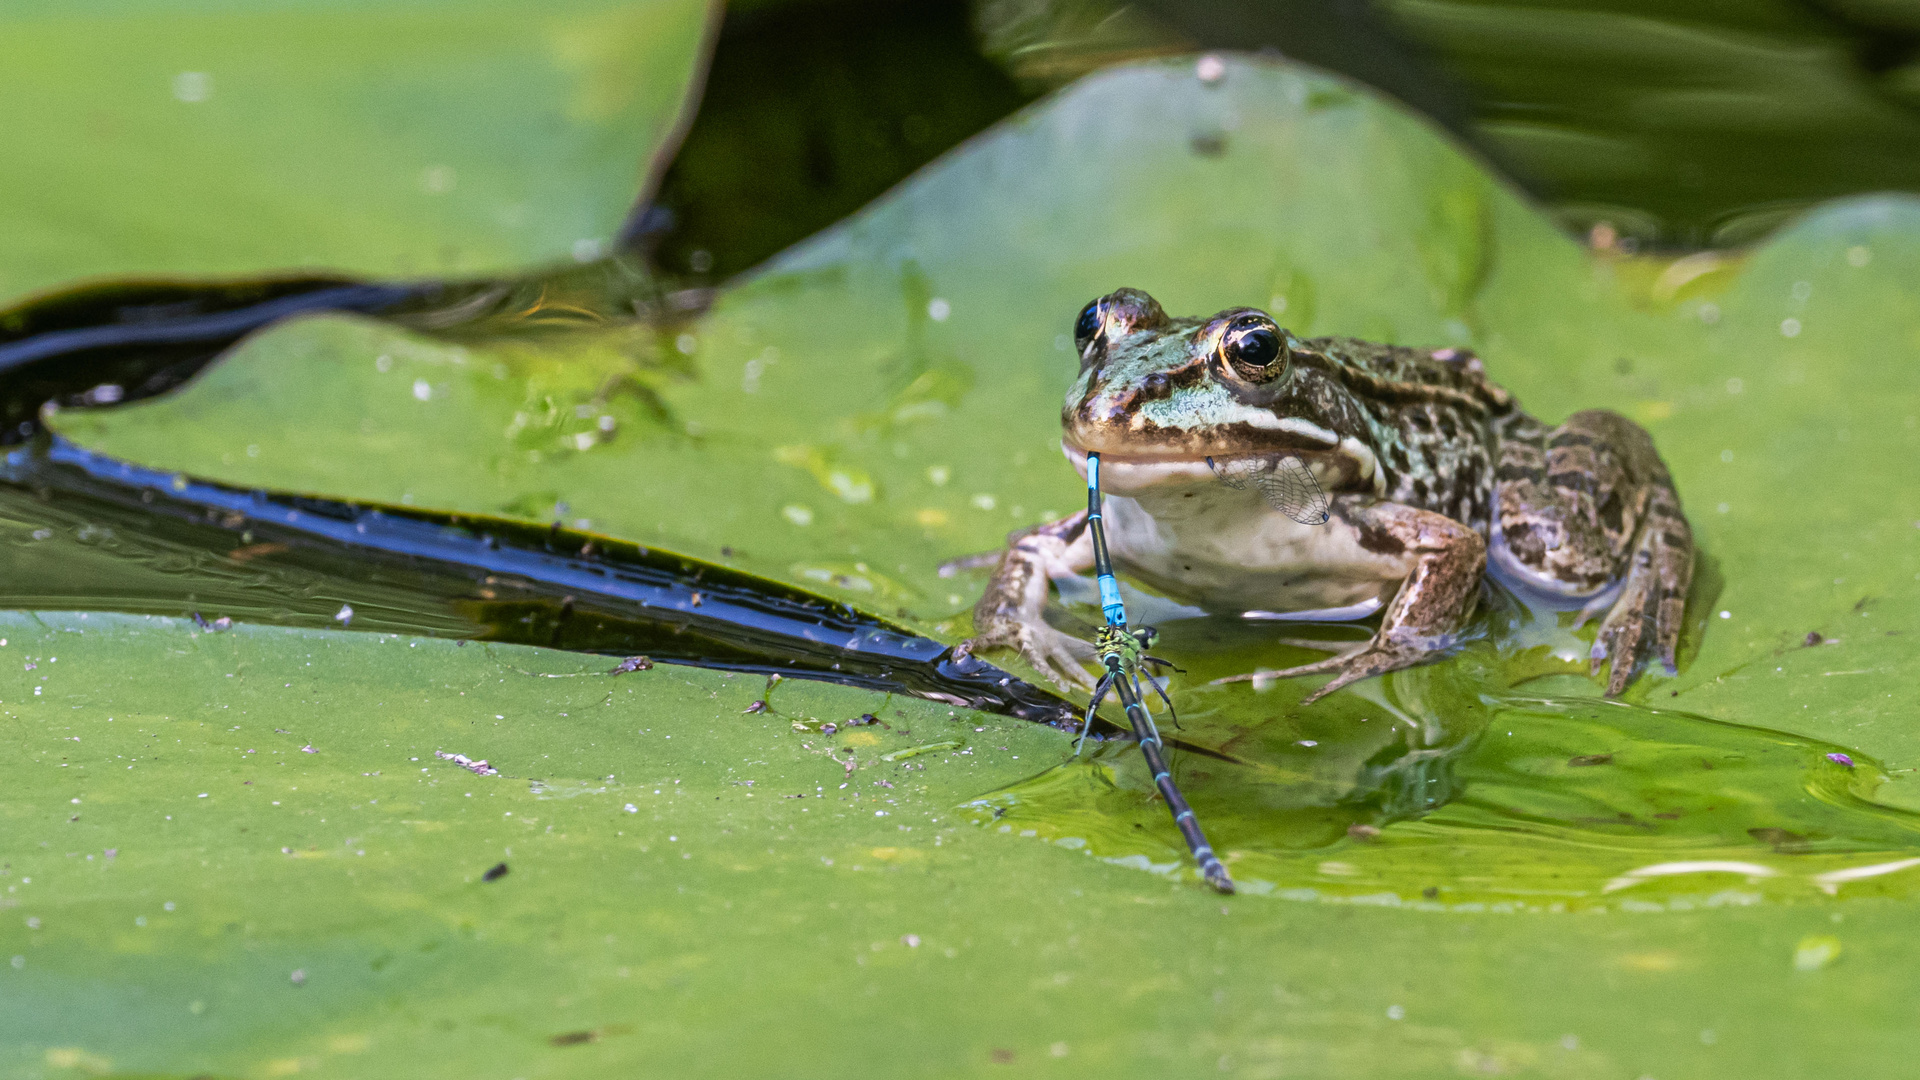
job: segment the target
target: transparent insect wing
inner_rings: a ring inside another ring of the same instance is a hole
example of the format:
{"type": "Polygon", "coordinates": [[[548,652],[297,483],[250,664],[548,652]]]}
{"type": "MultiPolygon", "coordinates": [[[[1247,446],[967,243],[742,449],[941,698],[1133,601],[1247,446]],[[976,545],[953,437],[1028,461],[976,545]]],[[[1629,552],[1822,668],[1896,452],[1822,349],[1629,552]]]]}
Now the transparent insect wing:
{"type": "Polygon", "coordinates": [[[1208,462],[1216,476],[1224,485],[1236,489],[1254,488],[1276,510],[1301,524],[1318,525],[1329,521],[1329,499],[1304,463],[1296,456],[1244,457],[1221,461],[1209,457],[1208,462]]]}
{"type": "Polygon", "coordinates": [[[1300,458],[1288,456],[1280,459],[1271,471],[1260,473],[1255,483],[1270,505],[1299,523],[1310,525],[1323,524],[1329,520],[1329,499],[1300,458]]]}

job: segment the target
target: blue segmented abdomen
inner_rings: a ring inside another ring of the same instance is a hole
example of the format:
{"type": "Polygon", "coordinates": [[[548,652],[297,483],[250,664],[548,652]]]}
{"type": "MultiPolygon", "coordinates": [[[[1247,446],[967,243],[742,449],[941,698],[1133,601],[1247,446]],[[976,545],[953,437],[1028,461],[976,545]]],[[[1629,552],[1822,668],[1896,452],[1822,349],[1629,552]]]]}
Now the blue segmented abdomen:
{"type": "Polygon", "coordinates": [[[1110,625],[1126,626],[1126,619],[1124,603],[1120,595],[1116,579],[1109,575],[1103,575],[1098,578],[1098,585],[1103,612],[1110,625]]]}

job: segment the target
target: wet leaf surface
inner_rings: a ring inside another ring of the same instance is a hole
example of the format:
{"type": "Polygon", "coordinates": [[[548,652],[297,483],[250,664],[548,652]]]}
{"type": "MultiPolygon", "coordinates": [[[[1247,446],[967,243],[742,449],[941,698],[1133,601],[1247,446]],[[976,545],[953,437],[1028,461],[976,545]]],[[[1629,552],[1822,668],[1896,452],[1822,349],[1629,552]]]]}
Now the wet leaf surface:
{"type": "MultiPolygon", "coordinates": [[[[1610,406],[1648,425],[1667,458],[1714,573],[1701,575],[1680,675],[1646,674],[1621,705],[1603,705],[1578,663],[1591,633],[1496,606],[1460,657],[1297,706],[1310,684],[1205,686],[1205,679],[1306,658],[1271,641],[1299,630],[1201,619],[1164,625],[1185,734],[1232,760],[1182,754],[1175,768],[1235,867],[1272,894],[1222,902],[1181,881],[1175,834],[1117,743],[1072,766],[1066,735],[970,717],[962,748],[895,759],[925,789],[881,788],[942,843],[880,838],[857,812],[825,829],[787,802],[777,866],[730,837],[726,790],[684,803],[688,830],[760,872],[729,873],[575,825],[558,891],[597,899],[561,910],[502,902],[542,872],[504,853],[504,825],[438,837],[386,871],[356,882],[352,913],[305,938],[260,911],[261,945],[222,952],[217,932],[155,953],[155,973],[291,970],[295,941],[354,959],[440,927],[473,927],[457,949],[416,962],[407,1005],[376,1005],[377,973],[304,1020],[347,1025],[318,1034],[275,1029],[296,1062],[336,1034],[481,1053],[565,1054],[843,1071],[852,1057],[937,1073],[1032,1061],[1066,1070],[1347,1075],[1889,1075],[1912,1040],[1896,1022],[1911,957],[1907,872],[1823,879],[1908,858],[1919,743],[1903,703],[1920,561],[1920,496],[1887,465],[1913,456],[1920,204],[1885,198],[1830,205],[1748,254],[1656,262],[1587,253],[1420,125],[1344,86],[1277,65],[1237,62],[1212,86],[1178,63],[1119,70],[1085,82],[953,154],[861,215],[780,258],[693,325],[450,346],[362,319],[311,318],[257,335],[181,395],[125,409],[62,413],[57,428],[96,450],[233,482],[466,510],[589,519],[592,527],[818,588],[956,641],[980,580],[936,569],[1078,500],[1077,480],[1057,455],[1057,401],[1072,372],[1063,337],[1087,297],[1134,284],[1182,314],[1256,303],[1297,331],[1469,346],[1539,416],[1610,406]],[[644,923],[652,983],[584,975],[644,923]],[[504,858],[512,873],[475,894],[451,891],[504,858]],[[1652,870],[1675,862],[1745,863],[1766,872],[1652,870]],[[1806,941],[1825,934],[1845,945],[1808,966],[1806,941]],[[1450,802],[1421,815],[1428,779],[1452,788],[1450,802]],[[1596,915],[1496,914],[1558,903],[1596,915]],[[457,901],[404,882],[431,871],[457,901]]],[[[698,702],[721,678],[672,670],[693,697],[663,696],[647,739],[592,727],[614,764],[554,775],[574,785],[666,768],[665,729],[729,766],[788,759],[831,780],[847,761],[795,754],[795,720],[740,714],[759,687],[718,710],[698,702]]],[[[809,686],[812,721],[904,707],[912,736],[860,727],[879,755],[947,741],[945,710],[809,686]]],[[[458,672],[476,655],[426,641],[384,674],[445,714],[437,686],[506,694],[458,672]]],[[[501,749],[449,747],[496,764],[595,740],[568,718],[501,749]]],[[[75,884],[74,958],[126,915],[75,884]]],[[[68,1045],[127,1061],[101,1030],[71,1019],[68,1045]]],[[[524,707],[579,711],[549,684],[529,681],[524,707]]],[[[300,638],[252,630],[231,639],[289,651],[300,638]]],[[[402,647],[329,637],[342,650],[402,647]]]]}
{"type": "Polygon", "coordinates": [[[155,5],[133,2],[73,7],[32,0],[1,15],[0,90],[10,102],[0,177],[0,302],[77,279],[105,276],[232,275],[303,269],[386,277],[472,276],[596,254],[606,249],[641,190],[653,153],[667,141],[681,110],[706,24],[706,5],[695,0],[658,0],[622,5],[586,0],[541,4],[502,0],[471,4],[343,2],[315,9],[268,3],[155,5]]]}

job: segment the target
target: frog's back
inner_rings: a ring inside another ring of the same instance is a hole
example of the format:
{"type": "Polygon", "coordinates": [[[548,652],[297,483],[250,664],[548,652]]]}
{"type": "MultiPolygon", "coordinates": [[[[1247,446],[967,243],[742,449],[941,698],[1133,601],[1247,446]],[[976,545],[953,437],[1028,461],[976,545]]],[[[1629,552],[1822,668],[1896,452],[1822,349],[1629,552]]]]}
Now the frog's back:
{"type": "Polygon", "coordinates": [[[1346,393],[1364,419],[1378,471],[1377,492],[1393,502],[1442,513],[1485,534],[1491,519],[1495,466],[1501,434],[1512,417],[1523,417],[1506,391],[1486,378],[1481,361],[1471,353],[1460,349],[1424,349],[1380,344],[1352,338],[1326,337],[1304,341],[1295,361],[1346,393]]]}

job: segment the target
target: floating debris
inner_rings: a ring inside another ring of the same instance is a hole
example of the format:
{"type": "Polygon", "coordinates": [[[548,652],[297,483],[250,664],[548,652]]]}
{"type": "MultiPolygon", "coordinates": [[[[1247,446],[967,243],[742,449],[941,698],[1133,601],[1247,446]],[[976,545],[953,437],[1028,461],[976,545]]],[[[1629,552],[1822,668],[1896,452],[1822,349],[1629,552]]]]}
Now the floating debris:
{"type": "Polygon", "coordinates": [[[438,758],[452,762],[480,776],[489,776],[498,775],[498,770],[490,766],[485,759],[472,759],[463,754],[446,752],[437,750],[433,753],[438,758]]]}
{"type": "Polygon", "coordinates": [[[1855,768],[1855,763],[1851,757],[1847,754],[1842,752],[1830,752],[1825,755],[1827,760],[1849,769],[1855,768]]]}
{"type": "Polygon", "coordinates": [[[637,655],[625,659],[607,674],[618,675],[641,671],[651,670],[654,666],[654,662],[648,657],[644,655],[637,655]]]}
{"type": "Polygon", "coordinates": [[[509,872],[508,864],[503,861],[488,869],[483,875],[483,882],[494,882],[506,876],[509,872]]]}
{"type": "Polygon", "coordinates": [[[946,740],[900,750],[883,755],[880,760],[889,763],[906,759],[928,753],[959,749],[965,744],[960,740],[946,740]]]}

